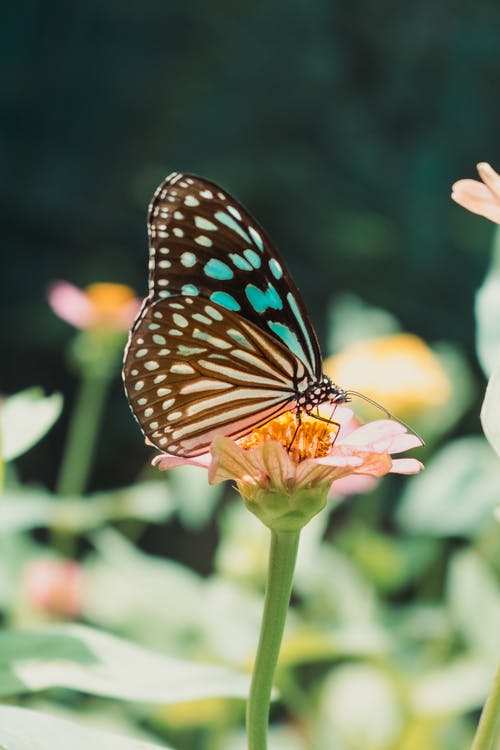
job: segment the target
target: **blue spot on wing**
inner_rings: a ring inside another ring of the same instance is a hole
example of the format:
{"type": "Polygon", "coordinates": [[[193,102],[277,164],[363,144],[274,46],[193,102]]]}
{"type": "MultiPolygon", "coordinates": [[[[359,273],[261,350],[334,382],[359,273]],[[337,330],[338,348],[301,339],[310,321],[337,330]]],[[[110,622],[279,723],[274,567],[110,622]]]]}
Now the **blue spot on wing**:
{"type": "Polygon", "coordinates": [[[210,277],[214,278],[218,280],[224,280],[231,279],[234,275],[232,269],[225,263],[217,259],[212,258],[205,264],[204,269],[205,274],[210,277]]]}
{"type": "Polygon", "coordinates": [[[283,275],[283,270],[279,262],[275,258],[271,258],[268,262],[269,268],[274,276],[278,281],[283,275]]]}
{"type": "Polygon", "coordinates": [[[249,236],[242,228],[238,222],[229,215],[222,211],[215,212],[215,217],[218,221],[239,234],[242,237],[250,244],[251,240],[249,236]]]}
{"type": "Polygon", "coordinates": [[[309,360],[310,362],[314,362],[314,352],[312,344],[308,330],[296,301],[294,297],[290,291],[287,295],[287,299],[291,309],[295,317],[298,322],[303,334],[308,347],[310,357],[309,360]]]}
{"type": "Polygon", "coordinates": [[[235,253],[230,253],[229,256],[235,266],[241,270],[248,271],[252,271],[252,266],[246,259],[241,256],[235,253]]]}
{"type": "Polygon", "coordinates": [[[188,296],[195,296],[199,294],[199,290],[198,289],[195,285],[191,284],[186,284],[182,286],[182,294],[188,296]]]}
{"type": "Polygon", "coordinates": [[[282,323],[271,321],[267,321],[267,324],[271,331],[277,335],[284,343],[306,366],[310,371],[309,361],[296,335],[289,327],[282,323]]]}
{"type": "Polygon", "coordinates": [[[256,269],[260,268],[261,264],[261,259],[259,255],[255,251],[251,249],[244,249],[243,254],[250,264],[256,269]]]}
{"type": "Polygon", "coordinates": [[[268,288],[265,292],[252,284],[248,284],[245,290],[246,295],[252,306],[257,313],[261,313],[270,308],[273,309],[283,309],[283,302],[279,294],[272,284],[268,284],[268,288]]]}
{"type": "Polygon", "coordinates": [[[231,295],[225,292],[218,291],[210,294],[210,299],[214,302],[229,310],[240,310],[240,306],[236,299],[231,295]]]}
{"type": "Polygon", "coordinates": [[[264,248],[261,236],[260,235],[254,228],[255,227],[250,226],[249,231],[256,245],[262,253],[263,251],[264,253],[264,248]]]}

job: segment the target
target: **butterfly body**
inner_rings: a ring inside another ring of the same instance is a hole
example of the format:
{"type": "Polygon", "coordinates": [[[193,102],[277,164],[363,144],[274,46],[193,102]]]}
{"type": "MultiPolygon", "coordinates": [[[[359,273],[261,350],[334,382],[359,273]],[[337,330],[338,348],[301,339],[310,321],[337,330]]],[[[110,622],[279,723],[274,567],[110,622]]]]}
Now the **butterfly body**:
{"type": "Polygon", "coordinates": [[[129,337],[124,364],[124,382],[132,410],[148,440],[161,450],[186,458],[207,452],[214,437],[221,434],[239,438],[284,412],[310,413],[322,403],[339,404],[348,400],[348,394],[322,374],[320,348],[298,290],[266,234],[245,209],[216,184],[194,176],[174,173],[160,185],[149,207],[148,226],[150,244],[149,291],[129,337]]]}

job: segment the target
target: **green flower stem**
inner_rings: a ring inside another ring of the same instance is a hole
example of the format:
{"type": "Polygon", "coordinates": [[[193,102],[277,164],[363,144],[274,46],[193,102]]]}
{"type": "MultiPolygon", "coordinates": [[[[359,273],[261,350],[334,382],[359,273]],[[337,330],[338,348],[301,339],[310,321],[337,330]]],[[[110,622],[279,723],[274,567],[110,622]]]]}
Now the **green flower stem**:
{"type": "Polygon", "coordinates": [[[499,740],[500,736],[500,664],[494,679],[492,688],[482,711],[475,737],[474,738],[471,750],[497,750],[500,746],[499,740]]]}
{"type": "Polygon", "coordinates": [[[271,530],[271,545],[263,615],[259,642],[254,666],[249,699],[247,707],[247,726],[248,750],[266,750],[270,703],[273,679],[279,653],[288,608],[297,553],[300,531],[279,531],[271,530]]]}
{"type": "Polygon", "coordinates": [[[113,372],[103,374],[83,374],[70,424],[56,487],[56,493],[63,496],[80,495],[85,491],[92,464],[97,435],[106,398],[113,372]]]}

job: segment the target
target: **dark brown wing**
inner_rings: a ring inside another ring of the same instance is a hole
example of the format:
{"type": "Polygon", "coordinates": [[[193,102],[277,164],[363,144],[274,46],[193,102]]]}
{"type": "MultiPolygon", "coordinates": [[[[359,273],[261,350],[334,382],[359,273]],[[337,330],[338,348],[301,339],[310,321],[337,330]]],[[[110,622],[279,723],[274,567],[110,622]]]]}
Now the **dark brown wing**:
{"type": "Polygon", "coordinates": [[[192,175],[173,173],[159,186],[149,207],[148,224],[150,247],[150,302],[175,296],[200,296],[236,313],[279,340],[301,360],[312,379],[321,377],[321,355],[317,339],[298,290],[277,251],[263,230],[242,205],[214,183],[192,175]]]}
{"type": "Polygon", "coordinates": [[[280,341],[238,314],[200,297],[183,297],[177,296],[146,305],[130,337],[125,356],[124,381],[131,407],[145,435],[158,449],[178,456],[191,457],[206,452],[216,435],[242,436],[276,416],[295,407],[297,393],[307,388],[308,376],[303,363],[280,341]]]}

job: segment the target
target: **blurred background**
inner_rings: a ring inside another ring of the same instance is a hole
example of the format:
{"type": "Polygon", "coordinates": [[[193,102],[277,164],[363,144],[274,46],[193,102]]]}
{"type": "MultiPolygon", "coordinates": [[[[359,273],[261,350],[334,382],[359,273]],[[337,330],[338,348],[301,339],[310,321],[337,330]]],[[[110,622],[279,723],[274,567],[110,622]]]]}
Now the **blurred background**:
{"type": "MultiPolygon", "coordinates": [[[[7,9],[0,31],[5,60],[2,73],[0,207],[4,241],[1,293],[4,355],[0,386],[7,393],[36,383],[71,395],[73,384],[64,366],[63,352],[71,331],[46,308],[46,288],[53,279],[65,279],[81,286],[97,281],[117,281],[131,285],[141,297],[146,291],[146,208],[156,186],[171,170],[191,171],[221,183],[252,211],[278,245],[302,292],[324,346],[327,308],[337,293],[348,290],[397,314],[404,327],[431,341],[446,338],[473,352],[473,321],[470,313],[474,290],[485,273],[491,226],[461,210],[448,199],[453,180],[474,174],[477,160],[500,162],[498,124],[500,119],[498,33],[500,9],[494,0],[464,3],[430,0],[403,7],[396,2],[284,2],[244,5],[144,1],[140,4],[77,2],[69,4],[23,0],[7,9]]],[[[137,434],[117,384],[102,454],[94,475],[99,487],[130,480],[138,462],[111,459],[137,450],[137,434]]],[[[25,459],[25,472],[50,481],[51,457],[42,444],[25,459]]]]}
{"type": "MultiPolygon", "coordinates": [[[[383,393],[393,366],[390,359],[373,394],[422,432],[428,443],[426,474],[407,483],[396,480],[377,486],[368,498],[352,498],[311,530],[298,576],[292,638],[285,653],[273,748],[451,750],[467,747],[491,677],[485,665],[494,664],[500,613],[498,527],[492,516],[500,484],[498,462],[480,434],[479,411],[489,368],[479,365],[474,300],[490,265],[494,226],[451,203],[450,186],[458,178],[475,176],[475,164],[482,159],[500,167],[500,7],[496,0],[395,2],[303,0],[269,3],[144,2],[21,0],[4,9],[0,37],[4,58],[0,80],[0,212],[4,241],[0,279],[3,351],[0,370],[0,394],[7,395],[35,385],[64,396],[64,410],[49,435],[17,460],[9,484],[54,490],[82,375],[75,363],[75,329],[55,315],[46,300],[50,284],[61,279],[83,288],[98,281],[127,284],[142,298],[147,286],[146,210],[157,184],[171,171],[189,171],[220,183],[249,209],[276,243],[304,297],[326,357],[366,338],[407,332],[422,338],[392,342],[393,351],[409,354],[398,387],[411,391],[412,373],[425,374],[419,393],[383,393]],[[357,734],[357,699],[374,708],[357,734]]],[[[111,494],[75,505],[71,523],[48,512],[4,526],[15,535],[3,558],[12,583],[0,589],[5,624],[78,617],[169,653],[247,664],[258,633],[266,543],[228,489],[208,490],[205,477],[182,471],[160,480],[146,465],[151,456],[127,406],[116,360],[89,472],[79,490],[111,494]],[[80,560],[93,592],[76,605],[25,615],[27,593],[15,594],[12,582],[25,580],[27,564],[46,554],[80,560]],[[248,606],[223,643],[218,628],[248,606]],[[171,595],[182,610],[174,616],[157,605],[171,595]],[[124,498],[135,498],[135,510],[122,514],[124,498]],[[132,495],[112,495],[124,485],[132,495]],[[131,587],[119,588],[126,575],[131,587]]],[[[227,727],[241,725],[241,710],[218,705],[202,710],[137,716],[120,724],[126,731],[141,728],[183,750],[240,749],[242,740],[226,741],[227,727]]],[[[331,364],[331,374],[351,371],[344,361],[331,364]]],[[[371,388],[349,379],[345,387],[371,388]]],[[[372,363],[385,356],[375,346],[372,363]]]]}

